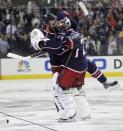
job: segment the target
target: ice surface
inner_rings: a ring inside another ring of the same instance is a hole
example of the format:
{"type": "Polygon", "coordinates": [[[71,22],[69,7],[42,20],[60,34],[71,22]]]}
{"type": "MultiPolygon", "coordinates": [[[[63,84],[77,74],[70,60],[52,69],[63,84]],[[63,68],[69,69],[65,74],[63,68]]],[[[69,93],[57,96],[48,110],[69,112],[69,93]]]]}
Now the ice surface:
{"type": "Polygon", "coordinates": [[[118,80],[121,86],[117,89],[114,91],[110,92],[106,91],[103,87],[96,79],[92,78],[88,78],[86,79],[84,89],[86,90],[88,99],[92,110],[92,119],[83,121],[80,121],[68,123],[58,123],[56,119],[57,119],[56,111],[52,99],[51,90],[50,92],[51,84],[51,80],[49,79],[24,80],[1,80],[0,83],[0,112],[6,113],[13,116],[26,120],[26,121],[20,120],[9,116],[4,115],[0,113],[0,131],[49,131],[53,130],[60,131],[123,131],[123,77],[112,77],[114,78],[109,78],[109,80],[118,80]],[[44,126],[50,128],[52,129],[50,130],[40,126],[44,126]],[[9,119],[9,123],[7,124],[5,119],[9,119]],[[36,125],[32,124],[33,122],[39,124],[41,125],[36,125]],[[31,121],[29,122],[25,122],[27,121],[31,121]]]}

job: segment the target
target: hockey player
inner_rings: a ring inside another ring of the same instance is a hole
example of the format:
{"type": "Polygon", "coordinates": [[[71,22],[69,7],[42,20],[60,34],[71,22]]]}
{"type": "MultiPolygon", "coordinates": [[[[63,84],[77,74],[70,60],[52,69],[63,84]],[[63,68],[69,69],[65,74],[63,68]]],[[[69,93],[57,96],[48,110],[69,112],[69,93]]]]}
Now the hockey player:
{"type": "MultiPolygon", "coordinates": [[[[79,99],[81,101],[81,105],[80,103],[77,105],[80,106],[81,110],[80,112],[82,112],[81,114],[81,118],[88,118],[90,117],[89,113],[90,115],[90,111],[87,99],[86,98],[85,93],[82,89],[81,91],[79,89],[79,92],[81,92],[79,95],[75,95],[76,99],[79,99]]],[[[56,30],[51,29],[51,26],[49,22],[53,20],[54,18],[55,20],[55,16],[53,14],[49,14],[48,16],[47,14],[47,19],[45,21],[45,27],[46,30],[44,31],[45,35],[50,37],[52,40],[53,36],[54,38],[56,34],[60,34],[61,30],[57,28],[54,29],[56,30]],[[47,29],[46,27],[49,27],[50,28],[50,32],[48,28],[47,29]]],[[[55,72],[59,70],[59,66],[58,64],[55,56],[51,55],[50,58],[51,65],[53,73],[54,72],[55,72]]],[[[63,29],[61,34],[64,32],[63,29]]],[[[63,21],[65,22],[67,23],[67,21],[63,21]]],[[[66,25],[66,26],[70,26],[68,25],[66,25]]],[[[53,95],[56,96],[56,95],[57,94],[53,95]]],[[[79,101],[77,101],[78,104],[79,101]]],[[[69,21],[68,22],[69,24],[69,21]]],[[[64,30],[64,27],[63,28],[64,30]]],[[[54,76],[55,78],[55,75],[54,76]]]]}
{"type": "MultiPolygon", "coordinates": [[[[118,86],[119,88],[119,84],[118,81],[109,81],[107,77],[100,71],[102,70],[99,70],[94,62],[90,61],[90,59],[87,59],[88,66],[87,71],[90,75],[91,73],[91,76],[97,79],[103,86],[103,87],[109,91],[111,91],[117,88],[118,86]]],[[[65,18],[63,17],[68,17],[70,19],[71,23],[71,27],[75,30],[77,30],[77,23],[78,23],[71,15],[71,14],[66,11],[60,11],[58,14],[57,19],[59,20],[65,18]]],[[[84,40],[81,41],[83,41],[82,44],[85,44],[84,40]]]]}
{"type": "Polygon", "coordinates": [[[82,47],[80,36],[78,32],[73,31],[73,29],[71,29],[71,24],[70,20],[66,17],[63,21],[60,21],[60,24],[64,24],[62,26],[64,33],[59,35],[58,35],[50,40],[46,38],[40,30],[36,29],[34,29],[31,33],[31,41],[32,47],[36,50],[41,50],[47,52],[51,55],[51,53],[55,59],[56,57],[56,60],[55,60],[58,64],[59,68],[54,75],[55,83],[53,86],[54,93],[55,99],[54,99],[56,106],[58,110],[59,118],[63,120],[68,120],[72,118],[77,114],[75,113],[79,114],[80,118],[85,118],[90,116],[90,111],[88,103],[85,97],[81,92],[81,88],[84,83],[84,79],[87,68],[87,63],[86,58],[83,54],[83,45],[82,47]],[[73,96],[79,96],[77,97],[73,98],[75,97],[73,96]],[[57,82],[56,80],[57,77],[57,82]]]}

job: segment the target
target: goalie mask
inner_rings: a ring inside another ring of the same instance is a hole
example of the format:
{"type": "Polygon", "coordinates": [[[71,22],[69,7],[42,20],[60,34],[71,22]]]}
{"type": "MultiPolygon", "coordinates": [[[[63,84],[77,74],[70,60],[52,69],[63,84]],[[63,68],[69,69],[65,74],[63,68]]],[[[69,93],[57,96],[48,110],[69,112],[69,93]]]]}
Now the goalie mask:
{"type": "Polygon", "coordinates": [[[58,24],[60,27],[62,31],[64,31],[70,29],[71,27],[70,13],[69,13],[66,11],[60,11],[57,15],[58,24]]]}
{"type": "Polygon", "coordinates": [[[70,27],[73,28],[75,31],[77,28],[77,23],[78,23],[75,18],[75,17],[72,16],[71,13],[63,10],[64,11],[60,11],[57,15],[57,20],[59,21],[65,18],[66,17],[70,20],[71,26],[69,24],[69,29],[70,27]]]}
{"type": "Polygon", "coordinates": [[[67,30],[71,28],[71,22],[69,18],[68,17],[64,17],[64,18],[58,21],[58,23],[60,27],[63,31],[67,30]]]}

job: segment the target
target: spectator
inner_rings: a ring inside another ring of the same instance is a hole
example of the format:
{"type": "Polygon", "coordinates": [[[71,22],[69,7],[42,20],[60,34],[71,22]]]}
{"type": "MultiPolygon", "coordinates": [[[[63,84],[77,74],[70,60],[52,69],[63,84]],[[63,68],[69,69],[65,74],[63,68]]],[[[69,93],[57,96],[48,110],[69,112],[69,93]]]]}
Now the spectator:
{"type": "Polygon", "coordinates": [[[18,44],[17,45],[18,53],[25,56],[30,54],[31,52],[30,47],[30,43],[29,34],[27,34],[27,33],[23,31],[19,33],[16,37],[16,41],[18,44]],[[24,51],[25,49],[25,53],[24,51]]]}
{"type": "MultiPolygon", "coordinates": [[[[62,10],[64,8],[69,11],[69,12],[74,18],[77,22],[78,23],[77,28],[81,35],[85,36],[90,35],[92,39],[88,42],[91,44],[87,44],[88,55],[113,55],[118,54],[122,55],[123,53],[123,39],[122,35],[123,29],[123,11],[122,4],[121,4],[123,0],[109,0],[111,1],[103,0],[99,1],[95,3],[94,1],[89,2],[86,1],[87,6],[88,4],[89,10],[89,16],[85,18],[84,19],[82,10],[75,6],[76,5],[76,1],[75,0],[67,1],[63,2],[63,0],[58,1],[58,8],[47,8],[40,12],[41,11],[37,5],[33,2],[28,1],[27,5],[23,5],[15,7],[11,7],[11,0],[4,0],[0,1],[1,8],[0,9],[0,31],[4,36],[6,33],[6,37],[9,43],[10,51],[22,53],[26,53],[21,51],[25,48],[28,50],[29,45],[29,35],[30,31],[34,28],[40,28],[42,23],[41,18],[42,13],[44,14],[48,12],[52,12],[52,13],[56,14],[58,10],[62,10]],[[26,46],[25,47],[25,43],[28,43],[26,46]],[[114,34],[110,34],[111,31],[114,34]],[[118,33],[118,39],[116,37],[118,33]],[[67,9],[65,8],[68,7],[67,9]]],[[[54,5],[53,1],[51,1],[48,5],[48,7],[50,7],[54,5]]],[[[42,2],[45,3],[46,5],[46,2],[42,2]]]]}
{"type": "Polygon", "coordinates": [[[91,37],[90,40],[87,40],[85,46],[85,48],[87,55],[92,56],[98,55],[97,47],[95,42],[91,37]]]}
{"type": "Polygon", "coordinates": [[[15,26],[15,21],[12,21],[12,24],[11,22],[8,26],[7,24],[6,30],[6,34],[9,35],[14,35],[16,33],[17,29],[16,24],[15,26]]]}
{"type": "Polygon", "coordinates": [[[35,16],[32,20],[32,24],[33,28],[39,28],[40,26],[40,16],[36,15],[35,16]]]}
{"type": "Polygon", "coordinates": [[[120,6],[120,0],[112,0],[112,6],[120,6]]]}
{"type": "Polygon", "coordinates": [[[9,49],[9,45],[6,39],[6,36],[2,34],[0,34],[0,58],[5,57],[6,57],[6,55],[9,49]]]}
{"type": "Polygon", "coordinates": [[[112,33],[109,38],[108,52],[108,55],[117,55],[117,43],[116,38],[112,33]]]}
{"type": "Polygon", "coordinates": [[[111,30],[114,30],[116,26],[117,23],[113,15],[112,10],[113,9],[109,9],[107,17],[108,19],[109,25],[111,30]]]}
{"type": "Polygon", "coordinates": [[[0,22],[0,32],[3,34],[5,34],[6,26],[1,20],[0,22]]]}
{"type": "Polygon", "coordinates": [[[122,29],[119,33],[118,40],[119,52],[122,56],[123,54],[123,26],[122,29]]]}

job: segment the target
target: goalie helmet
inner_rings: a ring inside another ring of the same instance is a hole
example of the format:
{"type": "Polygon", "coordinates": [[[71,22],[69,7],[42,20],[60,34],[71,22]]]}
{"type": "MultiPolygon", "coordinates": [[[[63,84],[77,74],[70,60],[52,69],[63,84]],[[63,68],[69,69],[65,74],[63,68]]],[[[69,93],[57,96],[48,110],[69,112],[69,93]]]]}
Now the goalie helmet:
{"type": "Polygon", "coordinates": [[[60,11],[57,16],[57,20],[58,20],[62,30],[63,30],[63,31],[71,28],[72,26],[72,19],[70,18],[72,18],[70,13],[69,13],[66,11],[60,11]]]}
{"type": "Polygon", "coordinates": [[[66,17],[70,20],[71,24],[71,29],[72,27],[75,31],[77,28],[77,23],[78,23],[76,19],[72,16],[73,15],[66,11],[60,11],[57,15],[57,20],[59,21],[63,19],[65,17],[66,17]]]}
{"type": "Polygon", "coordinates": [[[67,17],[65,17],[59,21],[59,25],[60,27],[63,31],[67,30],[71,28],[71,22],[69,18],[67,17]]]}
{"type": "Polygon", "coordinates": [[[57,19],[58,21],[64,18],[65,17],[70,17],[70,13],[69,13],[66,11],[60,11],[57,15],[57,19]]]}

